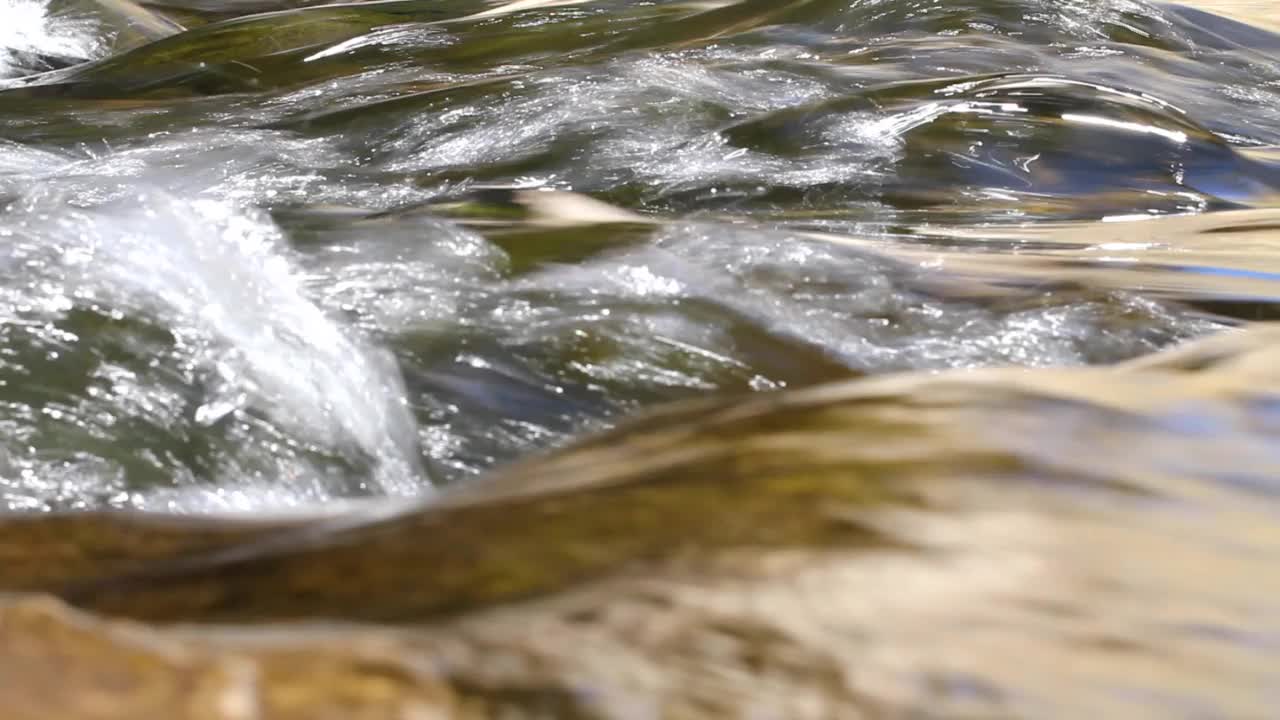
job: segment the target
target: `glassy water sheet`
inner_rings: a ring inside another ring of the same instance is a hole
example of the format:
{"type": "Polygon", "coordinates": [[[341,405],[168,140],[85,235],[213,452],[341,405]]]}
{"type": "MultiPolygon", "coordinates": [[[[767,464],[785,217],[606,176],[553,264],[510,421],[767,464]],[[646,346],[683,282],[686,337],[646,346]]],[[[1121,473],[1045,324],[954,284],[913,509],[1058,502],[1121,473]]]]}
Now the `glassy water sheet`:
{"type": "Polygon", "coordinates": [[[1126,0],[908,0],[706,4],[398,2],[279,9],[266,3],[162,2],[143,12],[126,3],[15,1],[0,100],[0,195],[4,195],[3,362],[0,366],[0,496],[8,510],[119,507],[189,511],[305,508],[335,498],[417,494],[600,428],[643,408],[684,398],[791,388],[867,373],[997,365],[1045,366],[1113,363],[1271,312],[1265,235],[1185,228],[1178,217],[1266,210],[1274,196],[1280,77],[1274,34],[1176,8],[1126,0]],[[552,202],[570,191],[614,207],[603,216],[552,202]]]}

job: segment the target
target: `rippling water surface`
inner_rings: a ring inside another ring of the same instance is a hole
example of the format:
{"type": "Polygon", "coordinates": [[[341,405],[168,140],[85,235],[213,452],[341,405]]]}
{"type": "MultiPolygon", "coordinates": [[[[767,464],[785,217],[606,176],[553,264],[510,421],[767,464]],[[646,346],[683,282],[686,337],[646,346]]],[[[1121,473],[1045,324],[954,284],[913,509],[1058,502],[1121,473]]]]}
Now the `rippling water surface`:
{"type": "MultiPolygon", "coordinates": [[[[957,488],[988,471],[965,465],[974,453],[1004,453],[1024,494],[1048,477],[1130,486],[1151,502],[1041,499],[1029,503],[1051,520],[1047,538],[1071,537],[1105,555],[1106,537],[1148,558],[1177,543],[1250,545],[1258,564],[1223,568],[1233,580],[1267,569],[1278,548],[1268,519],[1189,530],[1160,502],[1275,517],[1275,388],[1266,326],[1280,311],[1280,42],[1272,20],[1236,2],[1237,21],[1195,7],[1130,0],[748,0],[700,2],[401,0],[332,5],[302,0],[0,0],[0,509],[4,514],[117,509],[189,514],[326,513],[384,496],[431,498],[491,469],[550,450],[668,401],[751,396],[888,373],[1006,367],[1038,369],[984,375],[951,406],[929,386],[879,397],[930,430],[853,434],[860,442],[955,461],[957,488]],[[1244,338],[1242,347],[1167,361],[1185,373],[1147,376],[1173,345],[1214,334],[1244,338]]],[[[1186,709],[1275,707],[1249,693],[1271,682],[1277,606],[1249,591],[1208,598],[1147,567],[1145,598],[1176,591],[1188,616],[1231,606],[1214,632],[1235,632],[1240,685],[1184,696],[1148,687],[1139,707],[1186,709]]],[[[1066,664],[1082,657],[1053,643],[1033,652],[993,630],[990,647],[1066,664]]],[[[1116,707],[1012,701],[1031,715],[1116,707]]],[[[1186,685],[1213,655],[1192,654],[1165,682],[1186,685]]],[[[940,696],[992,693],[954,674],[940,696]]],[[[1035,681],[1010,670],[988,682],[1022,686],[1035,698],[1035,681]]],[[[1089,578],[1059,578],[1064,593],[1089,596],[1089,578]]],[[[1023,618],[1033,635],[1063,631],[1023,618]]]]}
{"type": "MultiPolygon", "coordinates": [[[[1280,40],[1264,31],[1183,8],[1123,0],[636,3],[387,2],[264,13],[247,3],[180,3],[156,9],[188,27],[179,33],[140,7],[7,0],[1,104],[0,189],[12,202],[0,220],[4,244],[1,497],[10,509],[121,507],[242,510],[366,494],[419,492],[478,472],[661,400],[801,385],[860,372],[1015,364],[1035,366],[1115,362],[1269,312],[1272,279],[1258,255],[1180,258],[1166,236],[1195,234],[1168,217],[1268,204],[1280,179],[1271,145],[1280,139],[1280,40]],[[551,191],[574,191],[639,215],[633,220],[557,205],[538,223],[551,191]]],[[[1231,249],[1225,233],[1204,252],[1231,249]]]]}

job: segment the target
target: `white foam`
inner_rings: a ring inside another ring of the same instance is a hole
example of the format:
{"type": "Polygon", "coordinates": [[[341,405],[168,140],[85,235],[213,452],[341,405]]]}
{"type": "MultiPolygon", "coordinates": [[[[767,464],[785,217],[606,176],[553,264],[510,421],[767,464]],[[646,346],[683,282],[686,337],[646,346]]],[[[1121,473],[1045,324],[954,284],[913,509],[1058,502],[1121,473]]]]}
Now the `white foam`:
{"type": "Polygon", "coordinates": [[[42,56],[88,59],[96,56],[100,51],[100,41],[96,34],[95,24],[91,19],[54,16],[51,12],[47,0],[0,0],[0,78],[12,78],[39,70],[38,59],[42,56]]]}
{"type": "MultiPolygon", "coordinates": [[[[377,467],[361,489],[375,494],[414,495],[428,487],[418,463],[415,426],[394,360],[337,324],[308,298],[278,230],[263,215],[214,200],[185,201],[151,190],[131,200],[92,209],[71,209],[51,198],[32,201],[19,210],[18,233],[27,238],[26,251],[0,259],[13,261],[30,279],[11,289],[24,304],[21,314],[42,316],[51,318],[75,305],[91,305],[157,317],[170,327],[188,362],[203,366],[211,380],[193,417],[182,421],[207,426],[248,409],[260,413],[304,446],[372,459],[377,467]]],[[[294,487],[295,500],[324,501],[324,479],[297,477],[308,472],[305,461],[279,470],[284,485],[294,487]]]]}

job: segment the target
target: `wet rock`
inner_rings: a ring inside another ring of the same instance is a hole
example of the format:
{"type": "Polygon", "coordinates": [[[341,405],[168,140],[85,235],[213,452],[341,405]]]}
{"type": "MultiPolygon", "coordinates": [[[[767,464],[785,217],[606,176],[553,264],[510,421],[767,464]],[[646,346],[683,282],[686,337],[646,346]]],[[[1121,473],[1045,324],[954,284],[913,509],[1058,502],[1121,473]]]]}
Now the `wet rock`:
{"type": "Polygon", "coordinates": [[[47,600],[0,601],[0,694],[4,699],[6,716],[15,720],[165,718],[169,720],[425,720],[455,716],[453,694],[428,669],[405,662],[389,644],[344,637],[339,644],[321,641],[235,649],[126,623],[101,621],[47,600]]]}
{"type": "MultiPolygon", "coordinates": [[[[392,506],[242,537],[211,550],[208,538],[170,552],[93,533],[68,534],[88,554],[108,542],[134,559],[119,572],[27,580],[94,612],[149,621],[147,626],[109,622],[46,601],[10,597],[0,613],[0,700],[20,718],[122,718],[144,713],[183,718],[446,717],[785,717],[1169,717],[1169,708],[1208,708],[1234,718],[1265,712],[1265,689],[1279,680],[1264,639],[1278,630],[1257,613],[1280,589],[1266,565],[1276,550],[1269,499],[1214,490],[1225,452],[1237,468],[1266,468],[1273,446],[1265,391],[1276,379],[1277,329],[1260,325],[1118,368],[983,371],[879,377],[751,398],[677,405],[575,446],[460,487],[416,509],[392,506]],[[1217,424],[1187,425],[1186,407],[1217,424]]],[[[10,527],[6,546],[35,559],[56,542],[10,527]]],[[[1267,478],[1236,475],[1236,487],[1263,487],[1267,478]]]]}

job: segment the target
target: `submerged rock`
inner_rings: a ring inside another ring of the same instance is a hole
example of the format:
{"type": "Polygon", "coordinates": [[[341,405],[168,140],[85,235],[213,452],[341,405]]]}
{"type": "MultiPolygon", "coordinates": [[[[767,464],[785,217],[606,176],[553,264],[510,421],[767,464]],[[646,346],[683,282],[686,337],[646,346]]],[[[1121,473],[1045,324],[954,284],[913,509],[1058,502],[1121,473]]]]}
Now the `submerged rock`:
{"type": "Polygon", "coordinates": [[[119,524],[109,532],[74,531],[103,525],[94,515],[5,521],[5,550],[38,568],[38,558],[98,557],[110,560],[62,573],[7,573],[8,588],[50,590],[89,611],[162,623],[150,626],[111,623],[48,601],[11,597],[0,612],[0,700],[15,718],[652,717],[1171,717],[1205,708],[1232,718],[1261,714],[1279,677],[1267,638],[1279,631],[1267,610],[1280,587],[1267,568],[1276,548],[1273,494],[1251,492],[1275,478],[1268,388],[1275,383],[1280,329],[1260,325],[1126,365],[1104,368],[885,376],[756,397],[673,407],[578,445],[459,488],[416,508],[370,505],[368,512],[298,524],[192,528],[119,524]],[[1237,493],[1223,491],[1222,472],[1232,472],[1237,493]],[[42,523],[64,524],[57,534],[38,532],[42,523]]]}

